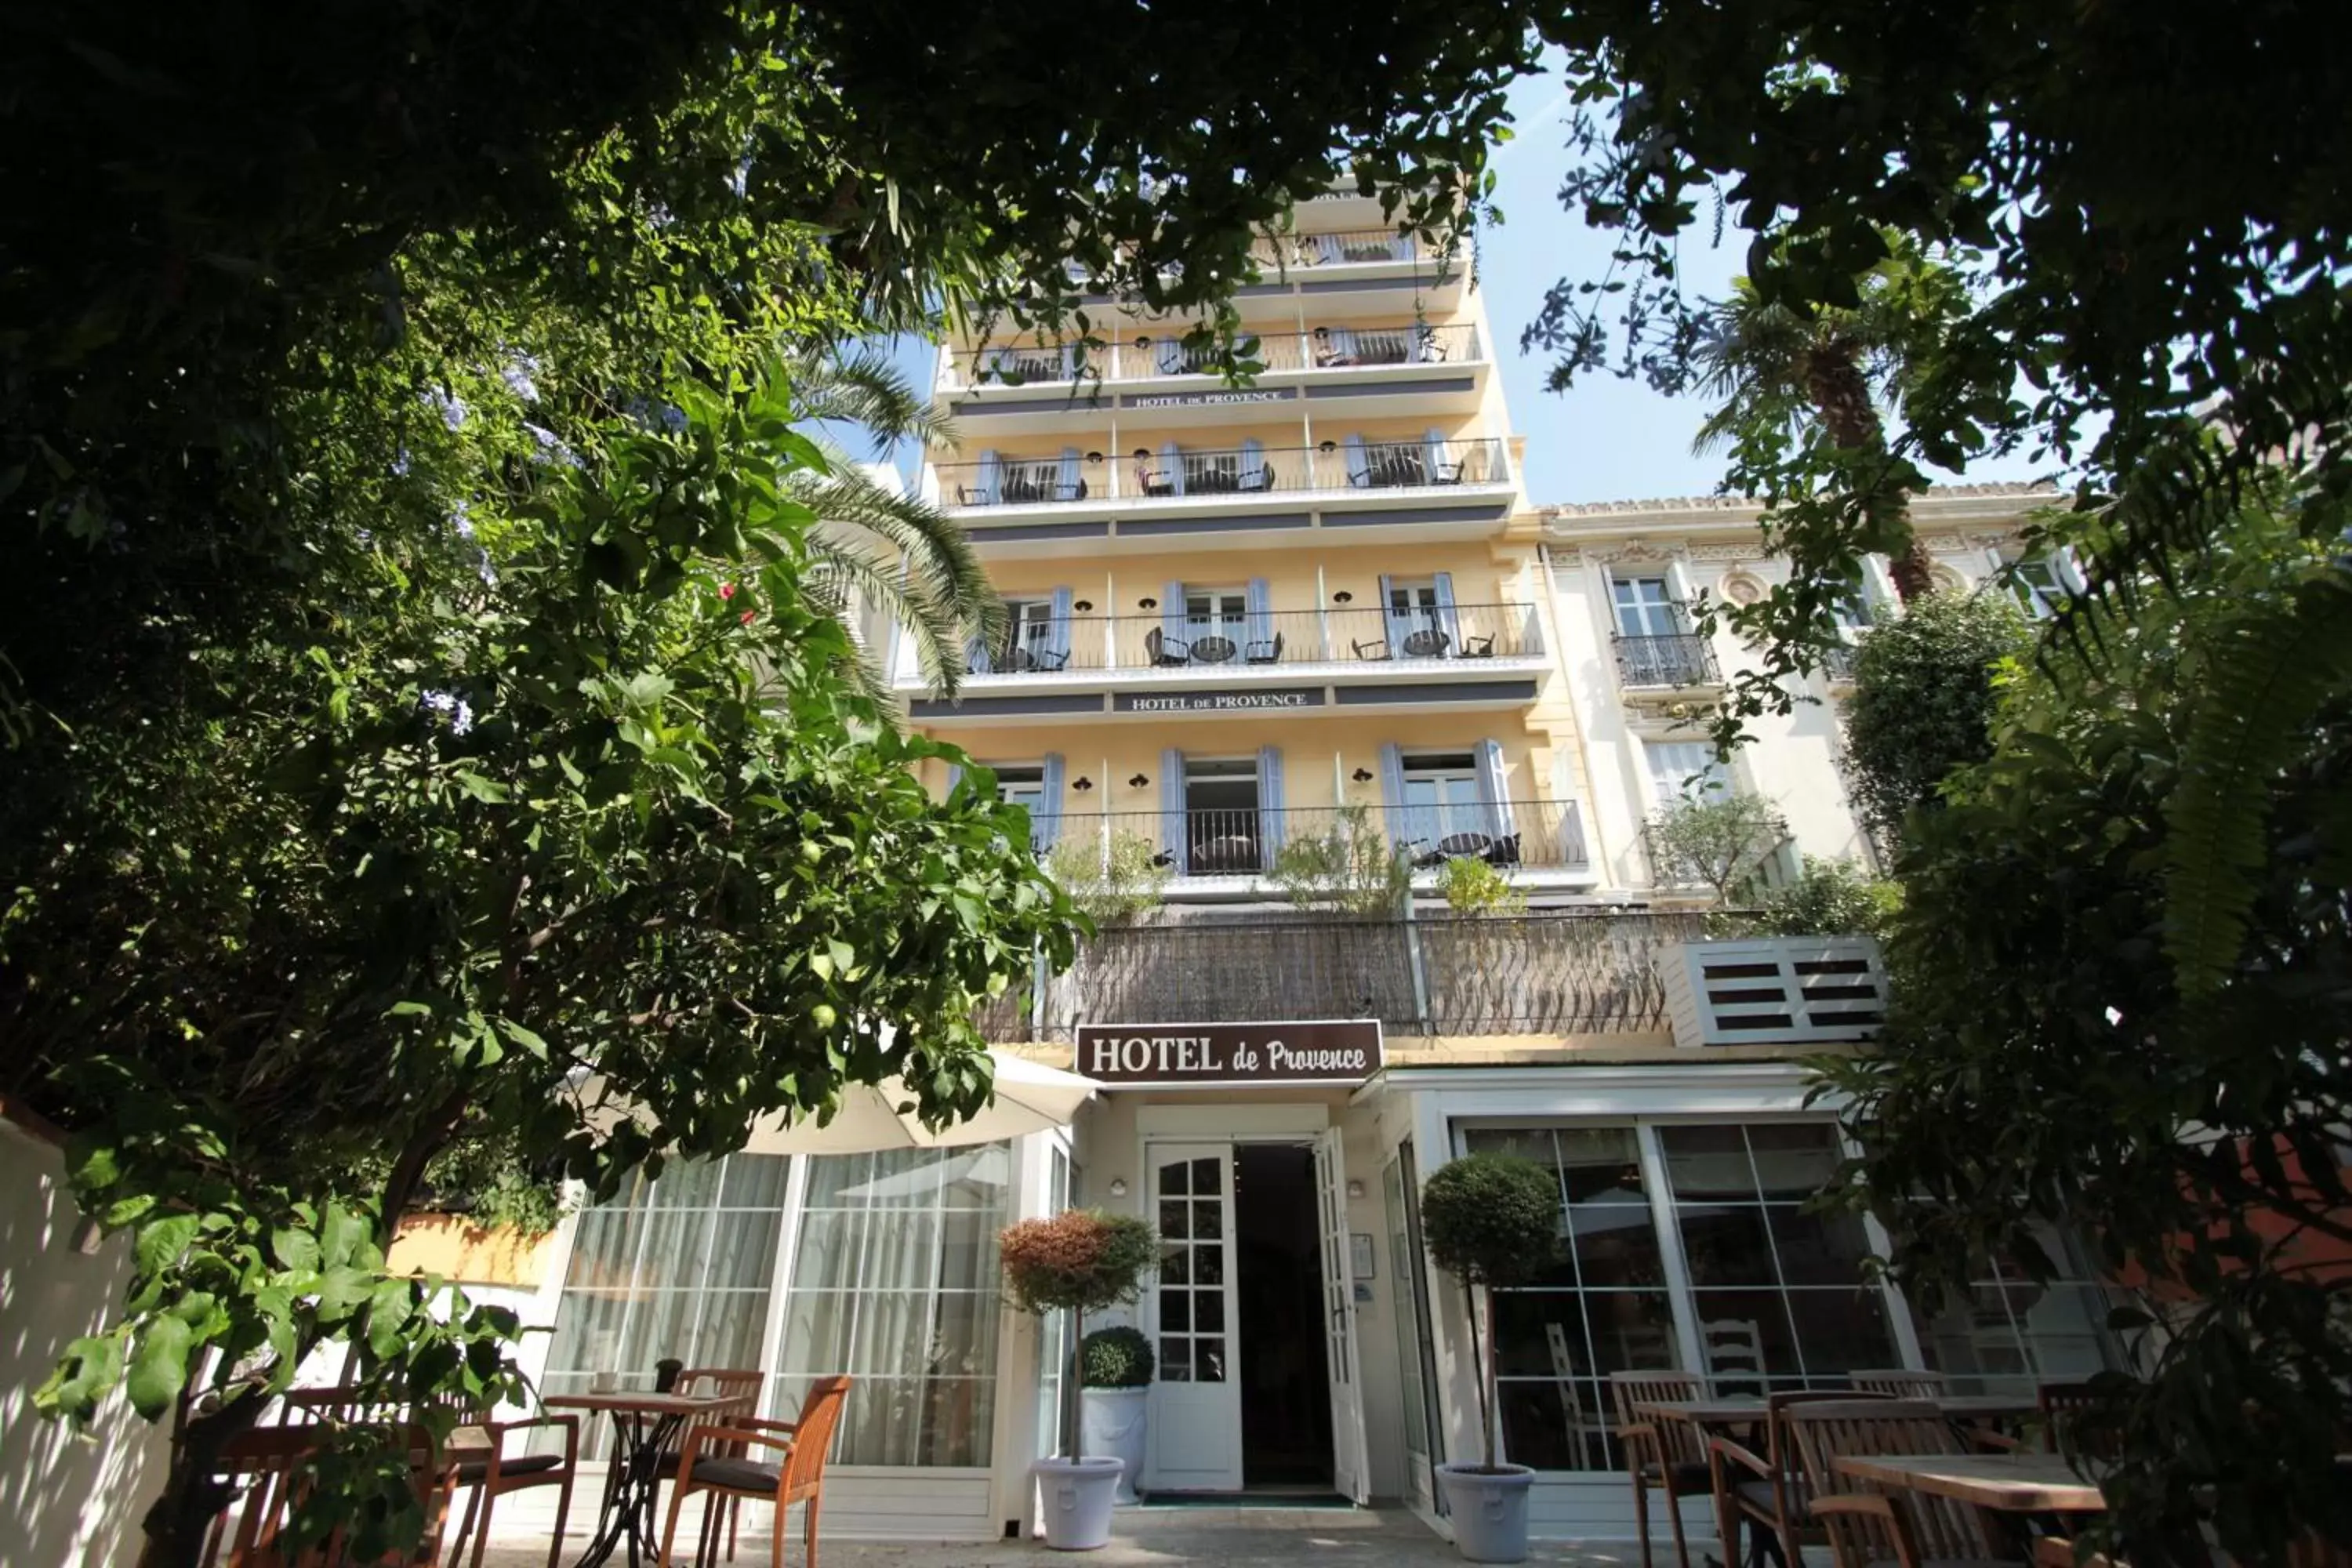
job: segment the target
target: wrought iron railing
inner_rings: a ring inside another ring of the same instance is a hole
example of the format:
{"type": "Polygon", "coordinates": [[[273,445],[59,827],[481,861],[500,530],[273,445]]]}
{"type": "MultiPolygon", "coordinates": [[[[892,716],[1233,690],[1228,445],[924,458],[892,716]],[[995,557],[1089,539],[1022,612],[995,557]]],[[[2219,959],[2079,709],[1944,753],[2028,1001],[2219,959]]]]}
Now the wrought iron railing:
{"type": "Polygon", "coordinates": [[[1413,921],[1301,918],[1164,921],[1104,929],[1082,944],[1072,969],[993,1005],[979,1022],[992,1041],[1069,1041],[1078,1023],[1241,1022],[1274,1018],[1378,1018],[1391,1035],[1591,1034],[1663,1030],[1665,1025],[1662,962],[1672,947],[1705,937],[1703,915],[1577,912],[1498,917],[1423,916],[1413,921]]]}
{"type": "Polygon", "coordinates": [[[1388,230],[1370,229],[1278,236],[1260,239],[1253,247],[1253,255],[1262,265],[1292,268],[1319,268],[1348,265],[1437,259],[1439,253],[1416,237],[1388,230]]]}
{"type": "Polygon", "coordinates": [[[1825,677],[1832,682],[1846,683],[1853,679],[1859,647],[1851,643],[1839,643],[1821,649],[1821,665],[1825,677]]]}
{"type": "Polygon", "coordinates": [[[1454,858],[1476,859],[1503,869],[1579,868],[1588,864],[1589,853],[1576,802],[1468,801],[1430,805],[1194,808],[1179,813],[1140,812],[1065,815],[1052,843],[1035,843],[1040,854],[1063,858],[1107,854],[1120,836],[1133,836],[1150,847],[1153,864],[1176,878],[1264,877],[1283,868],[1286,847],[1310,844],[1342,844],[1358,833],[1370,834],[1376,846],[1392,849],[1416,869],[1432,869],[1454,858]]]}
{"type": "Polygon", "coordinates": [[[1676,688],[1719,683],[1722,676],[1707,637],[1695,632],[1657,636],[1613,636],[1612,642],[1620,681],[1629,688],[1676,688]]]}
{"type": "Polygon", "coordinates": [[[1307,447],[1140,447],[1122,456],[1117,453],[1000,454],[979,461],[937,464],[942,502],[951,510],[1313,491],[1339,492],[1502,483],[1509,478],[1503,444],[1496,438],[1364,440],[1351,438],[1307,447]]]}
{"type": "MultiPolygon", "coordinates": [[[[1003,345],[960,353],[950,359],[947,385],[1045,385],[1097,376],[1114,381],[1222,374],[1213,350],[1187,344],[1181,325],[1172,325],[1089,346],[1058,343],[1003,345]]],[[[1256,363],[1265,372],[1320,371],[1394,364],[1468,363],[1483,358],[1475,326],[1468,323],[1372,327],[1321,325],[1304,332],[1268,332],[1238,344],[1241,358],[1256,363]]]]}
{"type": "Polygon", "coordinates": [[[1109,669],[1188,669],[1204,672],[1329,663],[1418,665],[1433,661],[1540,656],[1544,651],[1538,614],[1532,605],[1460,605],[1393,613],[1375,606],[1192,616],[1181,611],[1137,616],[1074,616],[1024,621],[1006,640],[968,649],[968,668],[972,674],[1050,676],[1109,669]]]}

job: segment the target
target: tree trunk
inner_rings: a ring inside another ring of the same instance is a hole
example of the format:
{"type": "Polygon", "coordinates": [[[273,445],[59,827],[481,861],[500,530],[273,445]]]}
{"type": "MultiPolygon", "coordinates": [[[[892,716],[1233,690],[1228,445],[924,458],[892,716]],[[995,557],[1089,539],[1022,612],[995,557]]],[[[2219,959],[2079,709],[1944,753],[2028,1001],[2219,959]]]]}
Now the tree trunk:
{"type": "MultiPolygon", "coordinates": [[[[1491,1358],[1486,1352],[1487,1333],[1482,1333],[1477,1289],[1465,1282],[1465,1290],[1474,1361],[1474,1375],[1478,1394],[1484,1468],[1490,1473],[1496,1468],[1494,1411],[1495,1393],[1490,1373],[1491,1358]]],[[[1491,1329],[1491,1318],[1486,1327],[1491,1329]]]]}
{"type": "MultiPolygon", "coordinates": [[[[1845,449],[1883,454],[1885,445],[1884,427],[1872,399],[1856,346],[1834,339],[1815,348],[1804,357],[1803,377],[1807,395],[1836,446],[1845,449]]],[[[1899,599],[1907,606],[1933,589],[1932,563],[1910,526],[1906,493],[1898,486],[1880,485],[1862,498],[1865,511],[1883,537],[1902,542],[1901,550],[1889,549],[1890,574],[1899,599]]]]}
{"type": "Polygon", "coordinates": [[[203,1558],[206,1537],[212,1523],[234,1499],[230,1488],[215,1480],[223,1447],[255,1426],[266,1401],[251,1394],[209,1414],[191,1419],[185,1415],[187,1394],[183,1395],[168,1473],[161,1491],[142,1520],[143,1537],[138,1568],[197,1568],[203,1558]]]}

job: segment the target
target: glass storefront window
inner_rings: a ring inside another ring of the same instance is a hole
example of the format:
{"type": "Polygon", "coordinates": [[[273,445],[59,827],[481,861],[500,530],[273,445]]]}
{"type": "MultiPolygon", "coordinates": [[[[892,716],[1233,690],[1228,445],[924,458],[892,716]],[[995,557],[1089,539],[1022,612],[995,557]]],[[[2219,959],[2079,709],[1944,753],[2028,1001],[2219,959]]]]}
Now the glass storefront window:
{"type": "Polygon", "coordinates": [[[833,1458],[837,1464],[879,1466],[977,1467],[990,1463],[999,1312],[997,1237],[1008,1215],[1012,1159],[1009,1145],[912,1151],[813,1159],[785,1313],[781,1359],[770,1407],[789,1418],[814,1377],[846,1373],[855,1379],[833,1458]]]}
{"type": "Polygon", "coordinates": [[[2116,1363],[2105,1320],[2111,1301],[2073,1239],[2046,1232],[2039,1237],[2046,1255],[2059,1266],[2059,1277],[2043,1285],[2032,1282],[2013,1264],[1989,1265],[1963,1298],[1952,1300],[1936,1318],[1920,1322],[1921,1348],[1927,1364],[1948,1374],[1956,1392],[2030,1395],[2039,1383],[2078,1381],[2116,1363]]]}
{"type": "Polygon", "coordinates": [[[1555,1266],[1524,1288],[1495,1292],[1493,1310],[1498,1402],[1507,1451],[1516,1462],[1545,1469],[1613,1469],[1623,1463],[1613,1439],[1607,1374],[1615,1371],[1675,1367],[1680,1361],[1654,1207],[1644,1184],[1636,1129],[1630,1127],[1475,1130],[1464,1136],[1468,1152],[1516,1154],[1545,1166],[1559,1182],[1562,1251],[1555,1266]]]}
{"type": "MultiPolygon", "coordinates": [[[[547,1396],[587,1393],[597,1372],[616,1373],[624,1388],[652,1388],[656,1361],[674,1356],[689,1367],[754,1368],[760,1365],[790,1165],[786,1157],[739,1154],[716,1162],[673,1162],[657,1180],[635,1173],[619,1196],[580,1215],[541,1389],[547,1396]]],[[[602,1458],[611,1437],[607,1422],[583,1422],[582,1440],[588,1458],[602,1458]]]]}

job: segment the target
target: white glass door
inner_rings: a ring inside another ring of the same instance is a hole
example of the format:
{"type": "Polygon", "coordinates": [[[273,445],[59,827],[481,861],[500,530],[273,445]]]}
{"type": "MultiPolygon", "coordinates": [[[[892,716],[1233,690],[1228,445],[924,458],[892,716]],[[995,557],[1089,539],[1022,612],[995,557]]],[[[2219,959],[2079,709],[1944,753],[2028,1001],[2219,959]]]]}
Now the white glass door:
{"type": "Polygon", "coordinates": [[[1340,1130],[1331,1127],[1318,1135],[1315,1147],[1318,1226],[1323,1276],[1327,1361],[1332,1419],[1334,1489],[1361,1505],[1368,1500],[1364,1426],[1343,1156],[1340,1130]]]}
{"type": "Polygon", "coordinates": [[[1233,1217],[1234,1169],[1231,1144],[1151,1144],[1147,1151],[1152,1216],[1163,1243],[1158,1279],[1150,1297],[1150,1324],[1159,1364],[1153,1384],[1144,1487],[1159,1490],[1233,1491],[1242,1488],[1241,1389],[1237,1377],[1235,1265],[1233,1217]]]}

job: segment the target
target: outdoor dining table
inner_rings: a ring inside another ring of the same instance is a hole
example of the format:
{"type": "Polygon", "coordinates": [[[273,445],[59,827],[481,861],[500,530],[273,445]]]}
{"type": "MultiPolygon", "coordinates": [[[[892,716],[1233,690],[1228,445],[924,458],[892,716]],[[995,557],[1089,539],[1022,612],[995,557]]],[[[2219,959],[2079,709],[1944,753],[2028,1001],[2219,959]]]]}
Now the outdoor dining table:
{"type": "Polygon", "coordinates": [[[691,1416],[725,1413],[740,1407],[740,1395],[684,1395],[637,1390],[553,1396],[544,1402],[550,1408],[608,1414],[613,1423],[616,1447],[608,1467],[597,1529],[575,1568],[599,1568],[625,1542],[631,1568],[655,1557],[659,1546],[658,1521],[654,1517],[660,1475],[659,1458],[677,1426],[691,1416]]]}
{"type": "Polygon", "coordinates": [[[2084,1513],[2104,1511],[2107,1506],[2098,1485],[2084,1479],[2063,1456],[2041,1452],[1991,1455],[1885,1456],[1841,1456],[1832,1461],[1839,1473],[1885,1487],[1930,1494],[2009,1513],[2084,1513]]]}

